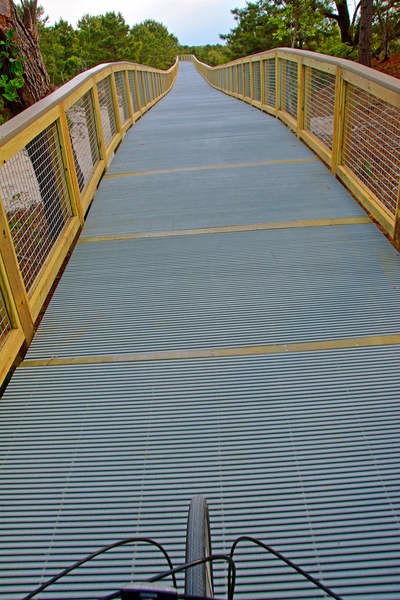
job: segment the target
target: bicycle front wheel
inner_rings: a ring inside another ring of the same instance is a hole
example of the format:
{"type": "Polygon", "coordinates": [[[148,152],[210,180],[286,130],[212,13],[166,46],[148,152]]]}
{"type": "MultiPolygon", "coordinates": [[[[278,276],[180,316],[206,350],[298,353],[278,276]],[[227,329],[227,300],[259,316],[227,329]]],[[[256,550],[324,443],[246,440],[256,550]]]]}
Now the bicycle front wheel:
{"type": "MultiPolygon", "coordinates": [[[[209,515],[207,501],[203,496],[199,495],[194,497],[191,502],[189,508],[187,524],[186,545],[186,563],[190,563],[211,556],[211,544],[209,515]]],[[[185,594],[195,596],[206,598],[213,598],[213,585],[212,564],[210,560],[199,565],[190,568],[186,571],[185,580],[185,594]]]]}

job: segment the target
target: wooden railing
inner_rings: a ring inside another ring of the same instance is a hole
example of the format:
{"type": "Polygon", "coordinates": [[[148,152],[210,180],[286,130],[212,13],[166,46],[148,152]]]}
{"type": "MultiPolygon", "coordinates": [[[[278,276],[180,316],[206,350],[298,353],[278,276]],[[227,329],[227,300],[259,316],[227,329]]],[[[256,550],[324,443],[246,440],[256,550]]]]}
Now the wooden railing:
{"type": "Polygon", "coordinates": [[[193,58],[194,63],[201,74],[216,88],[277,117],[295,132],[330,168],[381,227],[399,250],[400,246],[400,81],[394,78],[349,61],[306,51],[287,49],[277,49],[244,58],[213,68],[193,58]]]}
{"type": "Polygon", "coordinates": [[[0,384],[33,336],[34,326],[63,264],[79,232],[99,182],[116,149],[127,130],[138,118],[168,92],[177,76],[178,61],[167,72],[127,62],[100,65],[78,76],[44,99],[0,127],[0,228],[1,234],[0,259],[0,384]]]}

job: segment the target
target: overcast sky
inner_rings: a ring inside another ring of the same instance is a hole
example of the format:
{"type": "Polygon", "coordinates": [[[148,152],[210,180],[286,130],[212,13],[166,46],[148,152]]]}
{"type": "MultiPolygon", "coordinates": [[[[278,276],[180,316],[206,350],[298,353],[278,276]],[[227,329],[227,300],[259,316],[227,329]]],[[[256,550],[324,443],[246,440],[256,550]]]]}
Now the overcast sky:
{"type": "Polygon", "coordinates": [[[112,11],[122,13],[127,24],[131,26],[141,22],[148,18],[163,23],[167,28],[169,32],[174,34],[182,45],[200,45],[222,43],[219,37],[219,33],[228,33],[235,24],[230,9],[246,6],[246,0],[103,0],[42,0],[38,2],[45,10],[45,14],[49,16],[51,25],[61,18],[76,26],[77,21],[85,14],[97,15],[112,11]]]}

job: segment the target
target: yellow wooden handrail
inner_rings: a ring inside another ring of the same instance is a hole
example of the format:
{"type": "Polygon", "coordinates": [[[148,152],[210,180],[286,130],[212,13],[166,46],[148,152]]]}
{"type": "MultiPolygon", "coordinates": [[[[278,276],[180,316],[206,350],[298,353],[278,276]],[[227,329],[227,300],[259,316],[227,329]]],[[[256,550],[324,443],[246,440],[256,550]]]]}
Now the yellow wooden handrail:
{"type": "Polygon", "coordinates": [[[123,136],[139,117],[163,97],[173,85],[178,69],[178,59],[170,70],[164,71],[133,63],[123,62],[100,65],[76,77],[45,98],[0,127],[0,228],[1,232],[0,253],[0,384],[32,338],[36,321],[66,257],[74,243],[101,178],[123,136]]]}
{"type": "Polygon", "coordinates": [[[400,249],[400,80],[350,61],[307,51],[283,48],[273,50],[245,57],[213,68],[192,57],[198,70],[212,86],[277,117],[296,133],[330,168],[368,212],[380,225],[396,247],[400,249]]]}

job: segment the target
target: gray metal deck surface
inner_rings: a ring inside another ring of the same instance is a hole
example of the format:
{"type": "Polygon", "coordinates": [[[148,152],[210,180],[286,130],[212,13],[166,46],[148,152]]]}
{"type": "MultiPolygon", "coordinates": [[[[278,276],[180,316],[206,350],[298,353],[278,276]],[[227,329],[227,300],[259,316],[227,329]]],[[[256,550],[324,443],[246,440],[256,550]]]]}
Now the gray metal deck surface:
{"type": "MultiPolygon", "coordinates": [[[[73,560],[102,545],[122,537],[144,534],[164,542],[176,560],[182,559],[187,505],[192,494],[205,493],[210,503],[214,550],[225,550],[238,534],[255,535],[283,552],[347,599],[396,600],[400,597],[399,462],[400,420],[399,395],[400,347],[389,337],[399,332],[400,257],[392,247],[321,163],[279,122],[208,87],[189,64],[184,63],[173,91],[129,131],[101,184],[78,245],[49,306],[23,366],[16,371],[0,405],[1,466],[0,597],[14,600],[73,560]],[[183,353],[203,350],[209,357],[185,359],[183,353]],[[211,356],[226,349],[239,353],[234,357],[211,356]],[[349,348],[335,347],[342,340],[349,348]],[[65,364],[44,364],[58,359],[65,364]]],[[[276,561],[246,547],[240,553],[238,597],[289,600],[325,597],[276,561]]],[[[121,550],[70,579],[61,597],[92,598],[146,570],[163,568],[149,549],[143,553],[121,550]]],[[[222,576],[218,570],[218,593],[223,594],[222,576]]]]}

